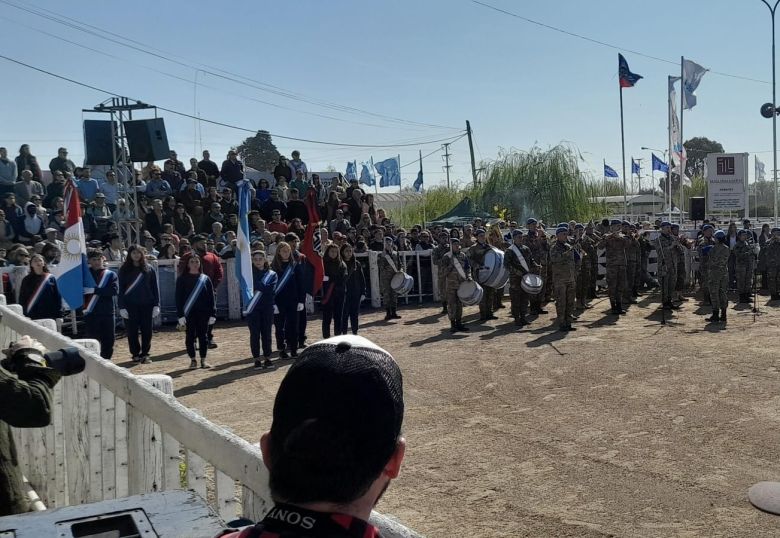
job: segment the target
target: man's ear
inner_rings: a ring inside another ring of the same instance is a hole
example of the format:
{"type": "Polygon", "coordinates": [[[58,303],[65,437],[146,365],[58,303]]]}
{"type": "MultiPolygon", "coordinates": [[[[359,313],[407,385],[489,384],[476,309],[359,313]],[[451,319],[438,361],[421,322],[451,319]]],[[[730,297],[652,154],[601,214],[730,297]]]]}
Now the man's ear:
{"type": "Polygon", "coordinates": [[[399,437],[395,450],[388,461],[384,469],[384,473],[391,479],[397,478],[400,473],[400,470],[405,454],[406,443],[404,437],[399,437]]]}
{"type": "Polygon", "coordinates": [[[267,469],[271,470],[271,453],[270,444],[271,440],[270,436],[270,432],[266,432],[261,436],[260,443],[260,447],[263,461],[267,469]]]}

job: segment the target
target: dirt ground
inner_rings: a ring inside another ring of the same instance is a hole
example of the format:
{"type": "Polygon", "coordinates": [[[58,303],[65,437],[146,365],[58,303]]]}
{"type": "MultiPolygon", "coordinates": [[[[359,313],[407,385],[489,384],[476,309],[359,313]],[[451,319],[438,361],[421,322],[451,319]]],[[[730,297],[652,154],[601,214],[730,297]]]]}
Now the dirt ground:
{"type": "MultiPolygon", "coordinates": [[[[656,297],[644,298],[619,320],[607,314],[609,301],[598,298],[568,334],[553,331],[554,306],[521,332],[512,325],[507,308],[497,312],[501,319],[479,325],[475,306],[466,310],[470,333],[452,336],[438,307],[402,307],[402,321],[383,322],[379,311],[364,313],[362,334],[389,350],[402,367],[405,385],[407,454],[402,474],[377,507],[427,536],[621,536],[752,537],[780,535],[780,519],[753,509],[746,499],[747,489],[758,480],[780,480],[779,307],[762,307],[765,313],[755,319],[748,309],[736,310],[731,304],[727,329],[706,325],[701,314],[708,313],[691,299],[667,325],[661,326],[656,297]]],[[[274,395],[289,363],[271,372],[251,370],[246,327],[220,325],[215,334],[220,348],[209,353],[213,369],[188,371],[182,334],[171,330],[155,334],[152,365],[133,366],[135,373],[166,373],[173,376],[177,399],[254,443],[269,426],[274,395]]],[[[321,335],[318,318],[309,322],[309,341],[321,335]]],[[[119,342],[117,362],[127,364],[126,344],[119,342]]]]}

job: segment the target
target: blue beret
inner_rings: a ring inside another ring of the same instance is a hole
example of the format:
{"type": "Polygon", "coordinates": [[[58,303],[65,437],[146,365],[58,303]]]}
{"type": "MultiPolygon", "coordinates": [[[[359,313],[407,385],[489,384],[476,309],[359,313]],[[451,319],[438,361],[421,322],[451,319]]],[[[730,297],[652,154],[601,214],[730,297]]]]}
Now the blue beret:
{"type": "Polygon", "coordinates": [[[713,226],[709,224],[705,224],[702,228],[702,231],[709,229],[714,229],[714,227],[713,226]]]}
{"type": "Polygon", "coordinates": [[[771,231],[771,233],[780,232],[780,228],[772,228],[771,231]]]}
{"type": "Polygon", "coordinates": [[[622,226],[628,226],[631,224],[628,221],[624,220],[621,223],[622,226]]]}
{"type": "Polygon", "coordinates": [[[566,233],[567,235],[569,231],[568,226],[564,227],[558,227],[556,230],[556,235],[562,233],[566,233]]]}
{"type": "Polygon", "coordinates": [[[714,234],[715,237],[719,239],[722,239],[726,237],[726,233],[722,230],[718,229],[714,234]]]}
{"type": "Polygon", "coordinates": [[[451,239],[450,237],[450,243],[455,243],[460,244],[460,239],[456,237],[452,237],[451,239]]]}
{"type": "Polygon", "coordinates": [[[566,222],[562,222],[564,223],[559,223],[556,228],[560,228],[564,227],[568,229],[569,224],[566,222]]]}
{"type": "Polygon", "coordinates": [[[676,224],[671,224],[671,228],[674,229],[679,229],[680,227],[680,225],[675,223],[676,224]]]}
{"type": "Polygon", "coordinates": [[[737,232],[737,236],[744,235],[748,235],[748,230],[742,229],[737,232]]]}
{"type": "Polygon", "coordinates": [[[392,242],[395,240],[390,236],[386,236],[384,239],[385,242],[392,242]]]}
{"type": "Polygon", "coordinates": [[[671,226],[671,223],[668,221],[663,221],[660,226],[663,227],[671,226]]]}
{"type": "Polygon", "coordinates": [[[476,237],[477,236],[486,234],[486,230],[482,228],[478,228],[475,232],[476,237]]]}
{"type": "Polygon", "coordinates": [[[579,223],[575,225],[575,229],[584,229],[584,225],[579,223]]]}
{"type": "Polygon", "coordinates": [[[622,225],[622,221],[617,219],[614,219],[610,221],[610,225],[622,225]]]}
{"type": "Polygon", "coordinates": [[[511,236],[514,237],[518,236],[523,234],[522,230],[518,229],[516,229],[512,231],[511,236]]]}
{"type": "Polygon", "coordinates": [[[528,218],[526,222],[527,225],[533,224],[537,224],[539,222],[534,218],[528,218]]]}

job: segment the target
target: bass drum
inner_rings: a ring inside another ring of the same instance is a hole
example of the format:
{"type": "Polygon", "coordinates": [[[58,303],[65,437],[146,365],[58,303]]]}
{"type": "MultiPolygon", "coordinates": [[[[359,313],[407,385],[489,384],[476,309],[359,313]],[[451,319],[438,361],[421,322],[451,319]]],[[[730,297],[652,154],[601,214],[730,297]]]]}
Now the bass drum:
{"type": "Polygon", "coordinates": [[[402,296],[408,294],[412,289],[414,285],[414,278],[406,273],[399,271],[392,277],[390,284],[393,291],[402,296]]]}
{"type": "Polygon", "coordinates": [[[509,272],[504,266],[504,253],[496,248],[493,248],[486,253],[482,268],[478,271],[478,282],[484,286],[497,289],[503,288],[507,283],[509,279],[509,272]]]}
{"type": "Polygon", "coordinates": [[[544,287],[544,281],[542,277],[535,274],[528,273],[522,276],[521,283],[521,288],[529,295],[533,296],[537,295],[541,293],[544,287]]]}
{"type": "Polygon", "coordinates": [[[483,288],[477,283],[472,280],[468,281],[465,281],[461,283],[457,291],[458,298],[464,305],[469,306],[477,304],[482,300],[483,294],[483,288]]]}

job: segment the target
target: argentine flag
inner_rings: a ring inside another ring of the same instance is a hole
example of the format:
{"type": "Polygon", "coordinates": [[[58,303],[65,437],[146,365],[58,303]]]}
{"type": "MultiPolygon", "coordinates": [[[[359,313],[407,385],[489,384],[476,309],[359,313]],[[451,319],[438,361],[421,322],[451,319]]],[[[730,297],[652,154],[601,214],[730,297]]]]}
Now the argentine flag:
{"type": "Polygon", "coordinates": [[[248,305],[253,296],[253,277],[252,272],[251,249],[249,234],[248,214],[251,206],[250,201],[250,186],[248,181],[242,180],[237,184],[238,192],[238,199],[239,221],[237,231],[237,250],[235,260],[235,267],[236,277],[239,281],[242,298],[242,303],[244,306],[248,305]]]}
{"type": "Polygon", "coordinates": [[[56,267],[57,284],[64,302],[73,310],[83,307],[85,293],[92,293],[96,285],[87,265],[85,235],[83,225],[78,191],[73,181],[69,181],[65,186],[64,195],[64,203],[66,223],[64,234],[64,246],[60,262],[56,267]]]}

